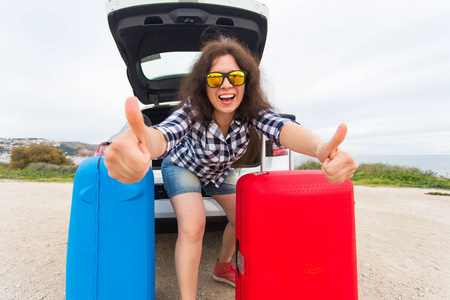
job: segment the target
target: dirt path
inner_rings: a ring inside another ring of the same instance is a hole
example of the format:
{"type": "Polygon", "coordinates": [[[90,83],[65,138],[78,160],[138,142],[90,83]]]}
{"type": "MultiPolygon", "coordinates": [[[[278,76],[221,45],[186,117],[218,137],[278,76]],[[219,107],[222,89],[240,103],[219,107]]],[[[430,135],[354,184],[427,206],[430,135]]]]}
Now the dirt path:
{"type": "MultiPolygon", "coordinates": [[[[450,197],[424,195],[429,190],[386,188],[355,187],[358,260],[359,299],[450,299],[450,197]]],[[[72,184],[64,183],[35,183],[0,180],[0,299],[64,299],[65,287],[65,260],[72,188],[72,184]]],[[[172,234],[156,235],[156,299],[178,299],[178,290],[174,270],[173,257],[176,235],[172,234]]],[[[206,233],[205,236],[199,282],[198,299],[226,300],[234,298],[234,289],[225,285],[214,282],[211,275],[213,264],[218,254],[221,237],[221,233],[206,233]]]]}

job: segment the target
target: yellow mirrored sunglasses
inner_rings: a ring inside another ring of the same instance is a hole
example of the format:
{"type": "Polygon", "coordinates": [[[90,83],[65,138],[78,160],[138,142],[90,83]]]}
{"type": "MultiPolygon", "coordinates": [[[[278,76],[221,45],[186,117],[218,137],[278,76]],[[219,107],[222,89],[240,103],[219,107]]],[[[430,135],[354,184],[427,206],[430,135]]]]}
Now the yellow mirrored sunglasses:
{"type": "Polygon", "coordinates": [[[206,75],[206,81],[208,86],[212,88],[216,88],[221,86],[223,83],[225,77],[228,78],[229,82],[234,86],[239,86],[244,84],[246,79],[247,73],[246,71],[240,70],[237,70],[226,73],[216,72],[212,72],[206,75]]]}

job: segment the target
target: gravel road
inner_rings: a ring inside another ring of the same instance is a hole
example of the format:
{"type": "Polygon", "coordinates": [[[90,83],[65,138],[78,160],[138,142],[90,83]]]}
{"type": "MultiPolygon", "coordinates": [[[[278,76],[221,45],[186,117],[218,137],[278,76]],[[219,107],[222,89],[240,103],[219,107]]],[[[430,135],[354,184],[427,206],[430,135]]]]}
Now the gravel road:
{"type": "MultiPolygon", "coordinates": [[[[425,195],[432,190],[402,188],[367,187],[355,186],[359,299],[450,299],[450,197],[425,195]]],[[[43,183],[0,180],[0,299],[64,299],[65,287],[65,260],[72,188],[72,183],[43,183]]],[[[234,288],[213,281],[212,274],[213,265],[218,254],[221,237],[219,232],[205,233],[197,299],[234,299],[234,288]]],[[[179,299],[178,290],[175,276],[173,258],[176,234],[162,234],[156,236],[156,299],[179,299]]]]}

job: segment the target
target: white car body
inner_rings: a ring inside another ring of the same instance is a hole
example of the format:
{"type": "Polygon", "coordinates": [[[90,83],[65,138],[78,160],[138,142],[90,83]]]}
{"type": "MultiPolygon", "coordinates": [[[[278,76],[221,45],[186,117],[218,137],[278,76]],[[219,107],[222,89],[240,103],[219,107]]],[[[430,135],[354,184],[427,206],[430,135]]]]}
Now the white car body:
{"type": "Polygon", "coordinates": [[[211,0],[207,1],[203,0],[153,0],[149,1],[135,0],[109,0],[105,5],[106,12],[109,13],[113,11],[134,6],[138,6],[148,4],[162,4],[182,2],[201,3],[206,3],[223,6],[232,6],[237,8],[244,9],[256,12],[267,17],[268,17],[269,11],[268,7],[263,3],[258,1],[250,0],[211,0]]]}

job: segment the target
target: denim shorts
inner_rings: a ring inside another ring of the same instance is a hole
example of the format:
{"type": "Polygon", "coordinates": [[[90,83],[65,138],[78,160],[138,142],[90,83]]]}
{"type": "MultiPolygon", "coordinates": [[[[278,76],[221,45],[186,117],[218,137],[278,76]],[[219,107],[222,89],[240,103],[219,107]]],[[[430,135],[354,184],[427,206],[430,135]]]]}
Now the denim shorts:
{"type": "Polygon", "coordinates": [[[174,165],[171,160],[170,155],[163,160],[161,167],[161,170],[166,191],[170,199],[171,198],[179,194],[195,192],[201,193],[202,187],[206,194],[210,196],[232,194],[236,194],[236,185],[237,177],[233,169],[218,189],[213,183],[208,183],[207,185],[203,185],[198,177],[190,171],[188,169],[174,165]]]}

